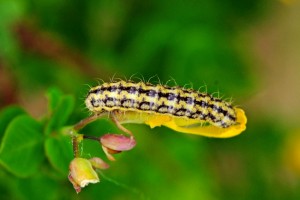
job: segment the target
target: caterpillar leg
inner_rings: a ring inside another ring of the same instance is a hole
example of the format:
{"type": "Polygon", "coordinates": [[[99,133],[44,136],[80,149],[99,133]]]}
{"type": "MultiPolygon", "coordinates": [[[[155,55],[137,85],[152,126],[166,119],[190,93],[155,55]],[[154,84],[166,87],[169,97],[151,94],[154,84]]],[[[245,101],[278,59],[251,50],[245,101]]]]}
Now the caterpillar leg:
{"type": "Polygon", "coordinates": [[[74,126],[74,130],[78,131],[79,130],[86,126],[88,124],[102,117],[108,113],[106,112],[102,111],[104,112],[95,113],[95,114],[84,119],[79,122],[74,126]]]}
{"type": "Polygon", "coordinates": [[[132,137],[133,137],[133,133],[127,129],[122,125],[120,123],[117,119],[116,116],[116,112],[119,112],[117,111],[113,111],[110,113],[110,117],[111,119],[119,129],[128,134],[132,137]]]}

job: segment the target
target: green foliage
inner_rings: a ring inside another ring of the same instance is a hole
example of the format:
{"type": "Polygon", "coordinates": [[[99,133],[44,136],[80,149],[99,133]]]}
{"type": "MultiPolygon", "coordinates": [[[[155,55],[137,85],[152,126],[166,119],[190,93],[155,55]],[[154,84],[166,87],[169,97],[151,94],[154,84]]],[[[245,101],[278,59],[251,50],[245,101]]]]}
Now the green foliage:
{"type": "Polygon", "coordinates": [[[59,129],[61,127],[66,123],[72,112],[74,107],[74,97],[69,95],[63,96],[59,98],[58,97],[58,93],[56,93],[52,91],[54,93],[48,94],[50,95],[49,100],[50,102],[49,107],[51,110],[51,116],[49,121],[46,126],[45,130],[45,134],[48,135],[52,132],[59,129]]]}
{"type": "Polygon", "coordinates": [[[42,126],[32,118],[26,115],[21,115],[14,118],[8,126],[6,130],[3,138],[2,145],[0,151],[0,161],[3,166],[8,170],[18,176],[22,177],[26,177],[35,173],[36,173],[44,157],[42,144],[43,140],[42,131],[42,126]]]}
{"type": "Polygon", "coordinates": [[[19,107],[15,106],[11,106],[7,108],[0,113],[0,143],[2,138],[2,137],[7,127],[11,120],[15,118],[17,116],[23,114],[25,114],[25,111],[19,107]]]}
{"type": "MultiPolygon", "coordinates": [[[[57,197],[58,193],[57,181],[56,178],[46,176],[44,173],[41,173],[41,169],[48,168],[43,161],[47,158],[52,167],[52,170],[56,170],[66,178],[68,174],[68,166],[73,157],[72,146],[69,133],[70,128],[65,126],[74,108],[74,100],[73,96],[65,95],[56,88],[52,88],[46,93],[49,100],[48,106],[49,110],[47,118],[40,121],[38,121],[29,116],[24,110],[17,106],[11,106],[1,111],[0,116],[0,129],[3,134],[0,151],[0,163],[6,170],[18,177],[27,178],[25,179],[19,179],[16,184],[21,188],[20,192],[15,194],[15,198],[20,196],[26,199],[53,199],[57,197]],[[46,198],[44,190],[47,190],[46,198]],[[43,188],[43,190],[37,189],[38,188],[43,188]]],[[[3,178],[6,176],[0,174],[3,178]]],[[[59,178],[60,176],[54,175],[59,178]]]]}
{"type": "Polygon", "coordinates": [[[37,121],[25,113],[21,108],[14,106],[8,108],[1,112],[0,117],[1,121],[0,128],[4,133],[2,144],[0,151],[0,161],[9,171],[20,177],[27,177],[35,173],[36,173],[45,157],[43,145],[45,141],[45,147],[46,155],[53,166],[62,173],[66,175],[68,170],[68,164],[72,158],[72,150],[68,128],[62,129],[73,111],[74,105],[74,97],[69,95],[63,95],[59,90],[52,88],[48,91],[47,95],[49,99],[49,109],[50,115],[45,124],[37,121]],[[43,131],[43,126],[45,127],[43,131]]]}
{"type": "Polygon", "coordinates": [[[69,135],[61,135],[61,134],[55,137],[50,137],[46,139],[45,144],[45,151],[47,158],[48,156],[49,161],[53,167],[66,176],[67,176],[68,172],[68,167],[70,162],[73,158],[73,154],[71,141],[69,135]]]}
{"type": "Polygon", "coordinates": [[[50,88],[49,88],[46,94],[48,101],[48,111],[49,113],[53,113],[56,108],[57,108],[61,101],[62,91],[61,91],[56,88],[52,88],[54,87],[50,88]]]}
{"type": "Polygon", "coordinates": [[[17,181],[17,187],[20,188],[20,192],[17,196],[22,197],[20,198],[24,199],[33,200],[31,199],[37,200],[41,199],[50,200],[57,199],[58,197],[59,186],[56,181],[50,178],[43,174],[39,174],[25,179],[21,179],[17,181]],[[40,189],[43,188],[43,190],[40,189]],[[46,195],[45,193],[46,190],[46,195]]]}
{"type": "MultiPolygon", "coordinates": [[[[62,179],[66,183],[69,169],[69,164],[73,157],[72,144],[70,134],[71,127],[67,125],[73,112],[75,106],[74,97],[70,95],[64,95],[61,91],[56,88],[51,88],[47,91],[48,103],[48,112],[45,118],[39,121],[31,117],[21,108],[17,106],[10,106],[0,112],[0,129],[3,134],[0,151],[0,164],[9,172],[22,179],[16,179],[16,184],[21,188],[19,192],[13,195],[13,197],[21,197],[27,199],[41,199],[45,195],[43,191],[47,190],[47,195],[46,199],[52,199],[57,198],[59,191],[56,183],[62,179]],[[36,188],[41,188],[44,190],[36,190],[36,188]],[[54,172],[47,173],[50,169],[54,172]],[[46,158],[48,162],[44,162],[46,158]]],[[[112,124],[104,122],[105,126],[104,130],[112,130],[112,124]]],[[[85,130],[91,130],[93,133],[98,127],[93,126],[85,130]]],[[[1,178],[9,178],[4,174],[0,174],[1,178]]],[[[100,147],[98,143],[98,152],[100,147]]]]}

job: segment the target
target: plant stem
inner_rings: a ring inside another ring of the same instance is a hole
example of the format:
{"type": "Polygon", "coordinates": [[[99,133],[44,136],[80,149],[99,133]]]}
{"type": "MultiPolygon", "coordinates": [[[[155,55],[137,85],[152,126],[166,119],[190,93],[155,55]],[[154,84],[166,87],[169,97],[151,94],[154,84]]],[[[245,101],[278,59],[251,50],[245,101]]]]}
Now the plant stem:
{"type": "Polygon", "coordinates": [[[72,140],[73,152],[74,158],[76,158],[80,156],[79,153],[78,138],[78,137],[74,135],[73,137],[72,135],[72,140]]]}
{"type": "MultiPolygon", "coordinates": [[[[93,136],[82,136],[82,135],[77,133],[79,130],[83,128],[90,123],[102,117],[106,114],[108,114],[105,112],[101,112],[103,113],[97,113],[80,121],[76,124],[73,127],[70,132],[72,138],[73,154],[75,158],[79,157],[79,140],[80,142],[83,138],[92,139],[92,137],[93,136]]],[[[99,138],[93,138],[99,141],[99,138]]]]}
{"type": "Polygon", "coordinates": [[[93,140],[100,141],[100,138],[98,137],[93,136],[83,135],[84,140],[85,139],[89,139],[93,140]]]}

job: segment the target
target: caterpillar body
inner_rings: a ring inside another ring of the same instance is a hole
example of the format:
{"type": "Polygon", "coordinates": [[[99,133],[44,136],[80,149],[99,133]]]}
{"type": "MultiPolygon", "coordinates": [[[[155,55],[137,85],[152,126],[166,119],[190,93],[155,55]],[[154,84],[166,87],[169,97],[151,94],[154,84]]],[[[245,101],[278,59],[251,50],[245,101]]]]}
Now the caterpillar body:
{"type": "Polygon", "coordinates": [[[160,85],[153,85],[149,83],[139,82],[137,83],[129,81],[118,81],[114,82],[104,83],[101,85],[91,88],[86,98],[85,103],[87,108],[94,113],[118,111],[125,111],[141,112],[145,113],[167,115],[178,118],[191,119],[207,122],[214,126],[222,128],[226,128],[236,124],[237,119],[236,112],[232,105],[228,102],[222,100],[206,93],[202,93],[191,89],[186,89],[179,87],[172,87],[160,85]]]}

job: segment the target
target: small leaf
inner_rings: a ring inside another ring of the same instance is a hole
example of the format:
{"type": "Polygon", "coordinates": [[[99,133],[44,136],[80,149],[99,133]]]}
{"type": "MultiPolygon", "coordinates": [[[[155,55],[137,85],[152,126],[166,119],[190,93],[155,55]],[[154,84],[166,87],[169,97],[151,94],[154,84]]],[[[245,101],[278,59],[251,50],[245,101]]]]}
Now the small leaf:
{"type": "Polygon", "coordinates": [[[61,91],[58,89],[54,87],[50,88],[49,88],[46,94],[46,95],[48,99],[48,109],[50,113],[52,113],[54,109],[58,106],[61,99],[63,95],[61,91]]]}
{"type": "Polygon", "coordinates": [[[4,134],[5,130],[12,119],[13,119],[17,116],[23,114],[25,114],[25,111],[19,107],[17,106],[11,106],[1,111],[0,116],[0,143],[1,141],[2,135],[4,134]]]}
{"type": "Polygon", "coordinates": [[[74,97],[69,95],[67,95],[62,97],[57,106],[53,111],[51,118],[49,122],[46,127],[45,133],[48,135],[52,132],[59,129],[60,128],[64,125],[65,125],[67,121],[73,110],[75,102],[74,99],[74,97]]]}
{"type": "Polygon", "coordinates": [[[53,167],[63,174],[67,175],[68,173],[69,168],[69,164],[73,158],[73,154],[71,140],[70,136],[59,135],[59,137],[52,138],[52,137],[46,139],[45,146],[46,155],[48,158],[53,167]]]}
{"type": "Polygon", "coordinates": [[[43,148],[42,143],[43,139],[42,130],[42,126],[36,121],[28,115],[21,115],[12,120],[8,126],[5,132],[2,143],[0,151],[0,162],[7,170],[16,175],[22,177],[26,177],[36,172],[41,163],[43,159],[43,148]]]}

